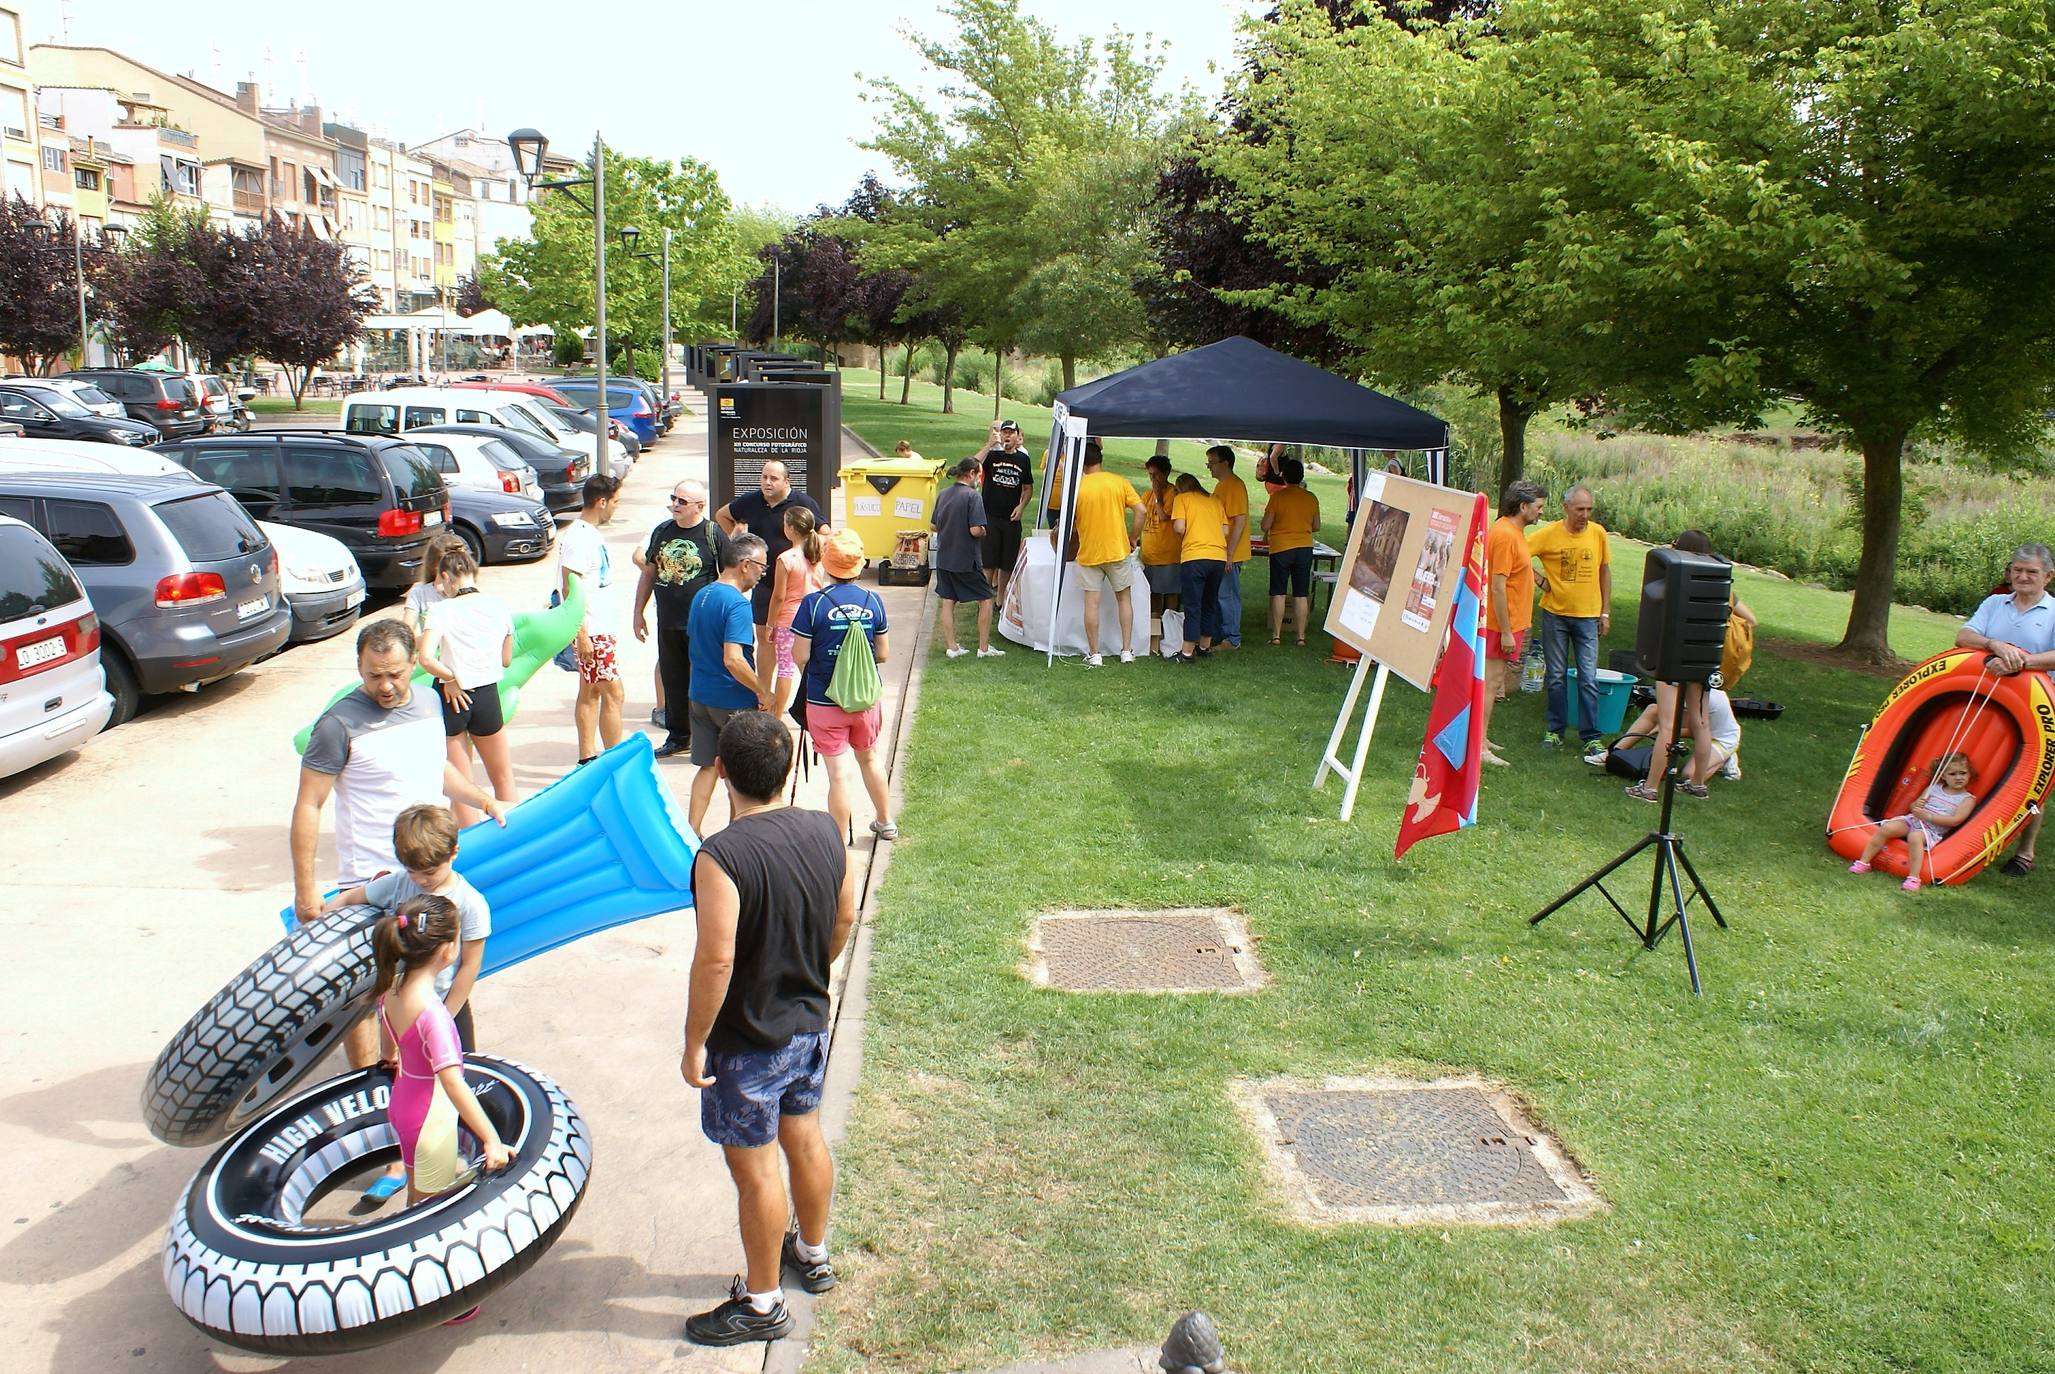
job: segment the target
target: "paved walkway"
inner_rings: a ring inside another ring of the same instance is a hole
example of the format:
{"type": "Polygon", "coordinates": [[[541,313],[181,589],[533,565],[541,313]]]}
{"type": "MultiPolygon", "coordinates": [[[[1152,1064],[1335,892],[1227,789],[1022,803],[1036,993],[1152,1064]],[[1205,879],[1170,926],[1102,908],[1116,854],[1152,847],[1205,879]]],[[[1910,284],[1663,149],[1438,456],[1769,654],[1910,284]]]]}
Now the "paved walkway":
{"type": "MultiPolygon", "coordinates": [[[[196,695],[176,697],[70,758],[0,783],[0,890],[6,893],[9,977],[0,1015],[0,1306],[13,1369],[161,1371],[305,1369],[465,1371],[762,1370],[764,1346],[710,1352],[681,1341],[683,1317],[721,1297],[741,1262],[732,1195],[718,1152],[698,1134],[696,1100],[676,1071],[694,934],[688,916],[661,917],[598,935],[488,979],[476,1000],[481,1044],[549,1072],[573,1096],[594,1133],[595,1171],[581,1210],[558,1245],[468,1328],[427,1333],[395,1348],[318,1361],[274,1361],[217,1347],[179,1316],[162,1289],[159,1258],[164,1222],[203,1156],[157,1143],[138,1122],[138,1089],[151,1060],[180,1023],[280,934],[276,914],[291,890],[285,826],[298,768],[288,739],[353,672],[350,635],[291,651],[196,695]]],[[[704,420],[690,416],[637,467],[609,539],[618,570],[659,519],[671,483],[707,472],[704,420]]],[[[510,736],[519,787],[533,792],[572,766],[571,676],[546,667],[526,691],[510,736]]],[[[887,589],[895,652],[885,671],[887,740],[898,768],[925,653],[925,589],[887,589]]],[[[866,924],[843,964],[828,1124],[839,1134],[859,1063],[866,924]]],[[[554,564],[486,570],[485,586],[520,606],[544,605],[554,564]]],[[[624,648],[630,727],[649,729],[654,649],[631,641],[624,648]]],[[[865,838],[854,852],[871,891],[886,859],[865,838]]],[[[660,766],[682,799],[691,765],[671,760],[660,766]]],[[[800,1340],[770,1348],[781,1368],[797,1368],[800,1340]]],[[[825,779],[815,768],[801,804],[822,805],[825,779]]]]}

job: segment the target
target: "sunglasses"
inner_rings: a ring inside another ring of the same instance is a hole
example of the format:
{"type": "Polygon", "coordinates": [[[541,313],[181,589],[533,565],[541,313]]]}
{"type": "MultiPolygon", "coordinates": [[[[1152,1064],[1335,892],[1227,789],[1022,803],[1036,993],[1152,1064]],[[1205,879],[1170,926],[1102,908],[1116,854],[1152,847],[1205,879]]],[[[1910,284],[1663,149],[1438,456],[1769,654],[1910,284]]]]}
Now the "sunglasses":
{"type": "Polygon", "coordinates": [[[668,504],[675,506],[696,506],[706,504],[703,500],[695,498],[679,498],[674,496],[668,499],[668,504]]]}

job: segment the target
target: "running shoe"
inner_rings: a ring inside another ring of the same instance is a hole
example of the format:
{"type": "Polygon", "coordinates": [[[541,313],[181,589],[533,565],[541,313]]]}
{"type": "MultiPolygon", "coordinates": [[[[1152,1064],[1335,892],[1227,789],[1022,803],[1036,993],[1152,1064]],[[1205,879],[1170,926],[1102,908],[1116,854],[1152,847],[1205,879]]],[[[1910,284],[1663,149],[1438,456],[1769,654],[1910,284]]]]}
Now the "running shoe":
{"type": "Polygon", "coordinates": [[[689,1317],[684,1326],[685,1338],[702,1346],[728,1346],[781,1338],[791,1331],[794,1319],[781,1299],[769,1312],[760,1312],[751,1304],[743,1278],[739,1275],[732,1281],[729,1298],[711,1310],[689,1317]]]}
{"type": "Polygon", "coordinates": [[[977,656],[981,658],[997,658],[1005,656],[1003,651],[995,647],[988,646],[977,651],[977,656]]]}
{"type": "Polygon", "coordinates": [[[1562,742],[1562,735],[1556,731],[1547,731],[1541,738],[1541,747],[1548,748],[1557,748],[1562,742]]]}
{"type": "Polygon", "coordinates": [[[946,649],[946,657],[953,660],[967,655],[972,652],[969,648],[961,646],[946,649]]]}
{"type": "Polygon", "coordinates": [[[1735,757],[1730,756],[1726,761],[1720,771],[1720,776],[1724,779],[1731,781],[1739,781],[1743,775],[1735,757]]]}
{"type": "Polygon", "coordinates": [[[783,1266],[797,1276],[803,1289],[810,1294],[824,1293],[834,1288],[838,1281],[830,1261],[825,1258],[817,1262],[805,1259],[798,1251],[799,1235],[796,1227],[786,1233],[782,1255],[783,1266]]]}
{"type": "Polygon", "coordinates": [[[1694,798],[1704,799],[1709,797],[1709,790],[1705,784],[1689,781],[1679,781],[1676,789],[1694,798]]]}
{"type": "Polygon", "coordinates": [[[1132,664],[1135,660],[1135,656],[1131,650],[1123,650],[1120,656],[1120,662],[1123,664],[1132,664]]]}
{"type": "Polygon", "coordinates": [[[1606,746],[1602,740],[1594,739],[1585,742],[1583,748],[1583,758],[1586,763],[1603,766],[1608,751],[1606,746]]]}
{"type": "Polygon", "coordinates": [[[1625,788],[1625,793],[1628,797],[1641,801],[1652,803],[1660,802],[1660,793],[1655,789],[1651,788],[1644,782],[1637,782],[1625,788]]]}
{"type": "Polygon", "coordinates": [[[1104,666],[1101,654],[1087,654],[1083,660],[1083,667],[1094,669],[1104,666]]]}

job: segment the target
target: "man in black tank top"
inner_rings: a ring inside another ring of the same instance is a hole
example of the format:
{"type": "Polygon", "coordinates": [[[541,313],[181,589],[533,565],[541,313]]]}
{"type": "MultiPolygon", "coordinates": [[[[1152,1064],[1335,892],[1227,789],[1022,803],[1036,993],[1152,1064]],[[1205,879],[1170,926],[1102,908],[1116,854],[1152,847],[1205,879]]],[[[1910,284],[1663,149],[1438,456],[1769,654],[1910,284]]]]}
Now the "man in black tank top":
{"type": "Polygon", "coordinates": [[[701,1090],[702,1129],[723,1151],[737,1191],[747,1274],[736,1276],[727,1301],[686,1321],[685,1336],[702,1345],[728,1345],[780,1338],[793,1326],[782,1295],[781,1270],[789,1269],[808,1292],[824,1292],[837,1282],[825,1248],[835,1166],[822,1136],[818,1114],[828,1052],[829,969],[847,941],[855,920],[855,870],[848,865],[840,829],[825,813],[782,806],[779,800],[793,761],[793,738],[777,716],[750,710],[733,715],[721,730],[715,767],[728,789],[732,820],[703,843],[693,867],[697,934],[681,1071],[688,1084],[701,1090]],[[781,1150],[792,1177],[790,1200],[778,1165],[781,1150]]]}

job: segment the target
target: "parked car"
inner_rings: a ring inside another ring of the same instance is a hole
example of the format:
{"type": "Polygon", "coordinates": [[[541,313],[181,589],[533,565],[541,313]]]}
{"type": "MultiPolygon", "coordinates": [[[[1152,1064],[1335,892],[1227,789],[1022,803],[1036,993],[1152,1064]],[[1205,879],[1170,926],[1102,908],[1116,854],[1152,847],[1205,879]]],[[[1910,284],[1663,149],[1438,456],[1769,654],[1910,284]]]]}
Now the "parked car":
{"type": "Polygon", "coordinates": [[[463,539],[476,561],[482,565],[532,561],[550,553],[556,534],[556,518],[544,503],[524,496],[486,489],[451,488],[449,529],[463,539]]]}
{"type": "MultiPolygon", "coordinates": [[[[634,379],[609,377],[607,387],[607,407],[609,414],[629,428],[646,447],[658,438],[657,418],[658,412],[651,395],[634,379]]],[[[598,385],[594,376],[547,379],[547,385],[569,397],[573,403],[596,410],[598,385]]]]}
{"type": "Polygon", "coordinates": [[[92,412],[69,392],[31,381],[0,380],[0,418],[21,425],[25,436],[120,444],[133,447],[154,443],[160,436],[154,427],[123,417],[109,417],[92,412]]]}
{"type": "Polygon", "coordinates": [[[550,440],[563,447],[581,450],[615,476],[624,476],[630,461],[620,444],[581,434],[540,411],[538,398],[507,392],[410,387],[379,394],[362,394],[345,399],[342,407],[343,429],[352,433],[400,435],[425,426],[449,423],[492,425],[550,440]]]}
{"type": "Polygon", "coordinates": [[[89,382],[123,405],[127,417],[151,425],[164,437],[172,438],[201,433],[207,422],[198,385],[192,377],[182,374],[127,368],[95,368],[66,371],[61,377],[89,382]]]}
{"type": "Polygon", "coordinates": [[[535,469],[502,439],[477,435],[424,435],[418,431],[409,433],[407,439],[427,457],[450,489],[466,488],[503,492],[541,501],[541,489],[535,469]]]}
{"type": "Polygon", "coordinates": [[[99,620],[78,577],[52,545],[24,521],[0,515],[0,778],[12,775],[77,748],[105,727],[114,703],[102,684],[99,620]]]}
{"type": "MultiPolygon", "coordinates": [[[[598,422],[591,412],[574,405],[557,406],[543,401],[545,410],[566,425],[584,434],[596,433],[598,422]]],[[[622,427],[621,422],[608,418],[609,435],[626,449],[631,459],[638,459],[643,447],[631,428],[622,427]]]]}
{"type": "Polygon", "coordinates": [[[9,377],[6,381],[21,381],[65,391],[76,401],[94,414],[115,418],[124,418],[127,412],[121,404],[99,388],[89,382],[63,377],[32,378],[24,377],[9,377]]]}
{"type": "Polygon", "coordinates": [[[416,440],[436,435],[466,434],[497,439],[510,447],[535,470],[542,490],[541,499],[553,512],[576,511],[582,507],[582,485],[591,473],[591,460],[587,454],[560,446],[552,441],[518,431],[502,429],[486,424],[447,424],[429,426],[409,432],[409,438],[416,440]]]}
{"type": "Polygon", "coordinates": [[[281,591],[292,617],[288,643],[301,643],[327,638],[346,630],[358,620],[367,595],[366,583],[352,553],[339,539],[310,530],[260,520],[256,523],[278,553],[281,591]]]}
{"type": "Polygon", "coordinates": [[[451,390],[487,390],[506,391],[533,396],[556,405],[568,405],[572,403],[569,398],[544,383],[512,380],[467,379],[449,385],[451,390]]]}
{"type": "Polygon", "coordinates": [[[447,491],[429,460],[406,441],[331,431],[292,430],[198,437],[160,445],[153,450],[228,491],[254,518],[316,531],[341,541],[354,557],[368,586],[400,589],[416,581],[427,544],[447,519],[447,491]]]}
{"type": "Polygon", "coordinates": [[[278,555],[260,529],[221,488],[184,478],[68,473],[0,473],[0,513],[31,525],[64,556],[87,591],[100,622],[101,665],[112,703],[108,728],[130,720],[145,695],[193,688],[224,678],[286,644],[291,615],[279,590],[278,555]]]}

